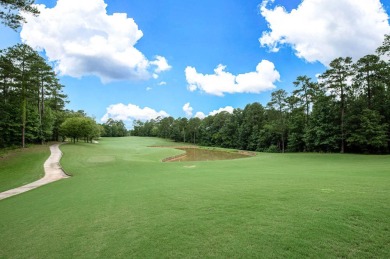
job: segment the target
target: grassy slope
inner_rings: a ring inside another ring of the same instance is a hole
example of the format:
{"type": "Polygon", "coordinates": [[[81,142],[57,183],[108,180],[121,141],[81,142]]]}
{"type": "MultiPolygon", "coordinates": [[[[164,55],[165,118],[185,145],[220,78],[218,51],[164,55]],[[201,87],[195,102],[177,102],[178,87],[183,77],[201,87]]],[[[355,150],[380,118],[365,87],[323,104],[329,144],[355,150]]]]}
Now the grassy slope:
{"type": "Polygon", "coordinates": [[[24,149],[20,149],[9,151],[4,157],[0,158],[0,192],[1,192],[30,183],[44,176],[44,172],[43,165],[44,161],[49,157],[50,153],[49,147],[45,145],[37,145],[24,149]]]}
{"type": "Polygon", "coordinates": [[[163,140],[144,138],[105,139],[98,145],[87,144],[67,145],[61,147],[64,153],[62,164],[67,171],[73,174],[72,178],[56,182],[24,194],[0,201],[0,257],[44,258],[53,257],[59,258],[132,257],[140,258],[155,257],[222,257],[226,258],[249,257],[361,257],[390,258],[390,228],[390,157],[329,154],[260,154],[256,157],[229,161],[166,163],[159,162],[162,158],[180,153],[175,149],[149,148],[144,146],[165,144],[163,140]]]}

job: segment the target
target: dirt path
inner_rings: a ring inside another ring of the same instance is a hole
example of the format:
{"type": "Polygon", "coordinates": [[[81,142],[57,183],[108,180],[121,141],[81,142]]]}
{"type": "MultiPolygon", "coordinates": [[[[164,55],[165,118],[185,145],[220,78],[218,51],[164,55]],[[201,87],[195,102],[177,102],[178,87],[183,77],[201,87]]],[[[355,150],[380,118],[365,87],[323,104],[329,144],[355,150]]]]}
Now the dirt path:
{"type": "Polygon", "coordinates": [[[44,166],[45,176],[38,180],[29,184],[19,187],[6,191],[0,193],[0,200],[31,190],[37,188],[41,186],[61,179],[70,177],[64,173],[59,163],[61,156],[62,158],[62,153],[59,148],[59,144],[55,144],[50,146],[51,156],[45,161],[44,166]]]}

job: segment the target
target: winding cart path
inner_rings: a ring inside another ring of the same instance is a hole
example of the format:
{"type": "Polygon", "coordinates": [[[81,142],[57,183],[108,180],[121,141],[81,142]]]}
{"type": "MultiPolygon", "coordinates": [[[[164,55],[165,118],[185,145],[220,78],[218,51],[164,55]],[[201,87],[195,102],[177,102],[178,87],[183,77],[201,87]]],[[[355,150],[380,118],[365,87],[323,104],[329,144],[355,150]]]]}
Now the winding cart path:
{"type": "Polygon", "coordinates": [[[69,176],[65,174],[60,165],[59,162],[62,156],[62,153],[59,148],[59,144],[55,144],[50,146],[51,156],[45,161],[44,166],[45,176],[38,180],[29,184],[19,187],[6,191],[0,193],[0,200],[37,188],[41,186],[61,179],[68,178],[69,176]]]}

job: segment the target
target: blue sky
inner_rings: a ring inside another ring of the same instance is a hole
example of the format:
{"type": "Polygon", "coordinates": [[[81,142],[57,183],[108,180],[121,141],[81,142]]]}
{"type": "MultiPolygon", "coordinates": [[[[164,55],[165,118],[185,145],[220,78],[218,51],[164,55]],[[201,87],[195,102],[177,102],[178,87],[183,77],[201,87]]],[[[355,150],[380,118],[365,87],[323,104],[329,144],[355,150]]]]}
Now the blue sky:
{"type": "Polygon", "coordinates": [[[38,18],[27,17],[28,23],[16,32],[1,26],[0,48],[5,48],[22,41],[37,49],[52,63],[59,75],[70,103],[66,108],[85,111],[99,122],[110,117],[125,120],[128,126],[136,119],[149,119],[159,115],[178,117],[202,116],[225,107],[244,108],[247,103],[259,102],[265,105],[270,99],[271,92],[278,89],[293,90],[293,81],[300,75],[306,75],[313,78],[324,71],[331,60],[340,56],[351,56],[356,58],[372,53],[382,41],[385,33],[390,33],[388,15],[390,8],[390,0],[277,0],[273,1],[251,0],[189,0],[185,1],[171,0],[132,0],[128,1],[110,0],[58,0],[38,0],[36,4],[41,4],[41,14],[38,18]]]}

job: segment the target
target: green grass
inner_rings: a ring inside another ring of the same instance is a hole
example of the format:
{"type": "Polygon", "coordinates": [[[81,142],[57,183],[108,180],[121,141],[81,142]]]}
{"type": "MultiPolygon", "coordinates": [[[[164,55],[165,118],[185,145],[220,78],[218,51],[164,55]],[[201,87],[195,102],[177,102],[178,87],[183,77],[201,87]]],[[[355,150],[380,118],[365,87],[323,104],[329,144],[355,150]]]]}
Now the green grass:
{"type": "Polygon", "coordinates": [[[22,148],[11,150],[3,154],[0,158],[0,192],[1,192],[30,183],[43,177],[44,175],[44,170],[43,165],[45,160],[49,157],[50,153],[49,146],[45,145],[34,145],[27,148],[23,149],[22,148]]]}
{"type": "Polygon", "coordinates": [[[212,257],[227,258],[300,258],[304,257],[321,258],[390,258],[390,156],[343,155],[337,154],[259,154],[255,157],[226,161],[160,163],[161,159],[178,154],[183,151],[165,148],[147,148],[152,145],[173,145],[162,140],[150,138],[110,138],[101,140],[99,144],[68,144],[60,147],[64,153],[62,165],[73,177],[53,183],[29,192],[0,201],[0,258],[208,258],[212,257]]]}

